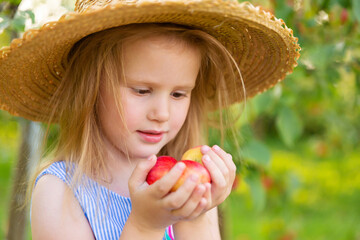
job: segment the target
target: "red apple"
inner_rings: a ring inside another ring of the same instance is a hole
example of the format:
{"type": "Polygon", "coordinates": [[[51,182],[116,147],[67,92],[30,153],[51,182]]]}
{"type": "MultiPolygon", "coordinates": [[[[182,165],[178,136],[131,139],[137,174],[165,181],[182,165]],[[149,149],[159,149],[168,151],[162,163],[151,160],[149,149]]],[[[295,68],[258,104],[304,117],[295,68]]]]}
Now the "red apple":
{"type": "MultiPolygon", "coordinates": [[[[186,167],[182,174],[170,191],[171,192],[176,191],[185,181],[189,176],[193,174],[198,176],[198,184],[207,182],[210,183],[211,181],[210,175],[207,169],[201,164],[197,162],[190,160],[181,160],[185,165],[186,167]]],[[[170,171],[170,169],[178,162],[174,158],[167,156],[162,156],[157,158],[157,161],[155,165],[149,172],[146,181],[150,185],[159,180],[163,176],[170,171]]]]}
{"type": "Polygon", "coordinates": [[[198,180],[197,182],[198,184],[202,183],[202,184],[206,183],[210,183],[211,181],[210,175],[207,169],[201,164],[195,161],[189,160],[181,160],[186,166],[186,167],[182,175],[176,183],[171,190],[172,191],[176,191],[185,181],[190,175],[196,175],[198,176],[198,180]]]}
{"type": "Polygon", "coordinates": [[[172,167],[177,163],[177,160],[175,158],[168,156],[161,156],[157,158],[157,161],[153,168],[150,170],[147,176],[146,180],[149,185],[153,184],[155,182],[164,176],[165,174],[169,172],[172,167]]]}

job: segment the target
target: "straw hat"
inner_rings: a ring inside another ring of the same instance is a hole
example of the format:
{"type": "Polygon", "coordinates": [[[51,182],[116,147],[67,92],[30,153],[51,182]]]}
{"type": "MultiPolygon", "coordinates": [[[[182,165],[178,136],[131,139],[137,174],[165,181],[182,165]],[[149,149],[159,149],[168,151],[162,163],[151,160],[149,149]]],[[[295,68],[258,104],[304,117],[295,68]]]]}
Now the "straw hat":
{"type": "Polygon", "coordinates": [[[286,77],[297,64],[300,48],[292,32],[281,19],[277,19],[272,14],[253,6],[249,3],[239,3],[235,0],[77,0],[74,12],[68,13],[61,17],[58,21],[48,23],[36,30],[30,30],[24,33],[22,38],[13,40],[10,46],[0,49],[0,108],[9,112],[14,115],[37,121],[43,121],[49,114],[53,107],[48,104],[62,77],[64,71],[63,64],[70,49],[77,41],[90,34],[113,27],[134,23],[167,22],[184,25],[203,30],[216,38],[228,49],[239,65],[245,84],[247,97],[251,97],[271,87],[286,77]]]}

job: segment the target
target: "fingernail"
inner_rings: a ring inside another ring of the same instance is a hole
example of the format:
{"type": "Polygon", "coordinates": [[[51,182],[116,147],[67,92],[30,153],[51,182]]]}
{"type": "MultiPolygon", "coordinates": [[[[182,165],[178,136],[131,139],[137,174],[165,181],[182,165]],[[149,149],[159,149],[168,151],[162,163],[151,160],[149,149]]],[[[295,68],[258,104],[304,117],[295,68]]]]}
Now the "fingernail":
{"type": "Polygon", "coordinates": [[[151,156],[149,156],[147,160],[150,160],[148,161],[152,160],[153,156],[152,154],[151,156]]]}
{"type": "Polygon", "coordinates": [[[203,157],[203,161],[208,162],[210,162],[210,157],[208,155],[204,155],[203,157]]]}
{"type": "Polygon", "coordinates": [[[180,162],[176,164],[176,166],[179,170],[183,170],[185,168],[185,164],[181,162],[180,162]]]}
{"type": "Polygon", "coordinates": [[[220,148],[218,145],[214,145],[213,148],[213,149],[217,151],[221,149],[220,148]]]}
{"type": "Polygon", "coordinates": [[[206,145],[203,145],[201,148],[201,152],[204,154],[210,150],[210,147],[206,145]]]}

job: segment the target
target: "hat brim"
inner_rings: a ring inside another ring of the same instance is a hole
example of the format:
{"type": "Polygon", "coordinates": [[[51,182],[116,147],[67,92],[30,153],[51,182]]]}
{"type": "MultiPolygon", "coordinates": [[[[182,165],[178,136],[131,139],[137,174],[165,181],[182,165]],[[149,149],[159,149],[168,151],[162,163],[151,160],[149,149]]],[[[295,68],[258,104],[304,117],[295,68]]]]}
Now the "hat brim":
{"type": "MultiPolygon", "coordinates": [[[[15,39],[10,46],[0,51],[0,108],[8,111],[12,114],[36,121],[45,121],[53,108],[48,104],[61,79],[64,69],[64,60],[73,45],[82,38],[96,32],[119,26],[136,23],[174,23],[188,26],[205,31],[220,41],[232,55],[240,68],[245,85],[246,97],[251,97],[266,90],[285,78],[287,73],[290,73],[297,64],[300,48],[291,30],[280,20],[248,3],[237,3],[230,1],[190,1],[185,3],[170,0],[159,2],[148,1],[136,4],[122,4],[110,5],[100,9],[89,10],[81,13],[72,13],[64,15],[59,21],[46,24],[38,30],[28,30],[21,39],[15,39]]],[[[235,91],[242,91],[242,84],[239,78],[238,88],[233,88],[231,95],[235,95],[235,91]]]]}

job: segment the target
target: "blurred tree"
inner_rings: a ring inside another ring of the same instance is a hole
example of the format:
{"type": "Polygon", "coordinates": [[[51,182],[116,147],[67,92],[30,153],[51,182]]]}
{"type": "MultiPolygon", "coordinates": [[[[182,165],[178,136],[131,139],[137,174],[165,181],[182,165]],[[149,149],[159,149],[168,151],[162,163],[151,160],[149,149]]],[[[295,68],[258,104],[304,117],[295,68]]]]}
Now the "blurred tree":
{"type": "MultiPolygon", "coordinates": [[[[13,173],[14,178],[12,186],[11,197],[9,212],[9,223],[7,233],[7,239],[12,240],[18,240],[25,239],[26,235],[26,228],[28,220],[28,208],[24,208],[26,191],[30,167],[32,162],[31,160],[35,160],[34,156],[37,152],[42,134],[39,124],[23,119],[18,118],[21,126],[21,144],[19,150],[17,163],[13,173]]],[[[19,34],[25,30],[25,22],[27,18],[31,18],[32,22],[34,22],[34,15],[31,10],[22,11],[18,11],[20,0],[4,1],[0,3],[0,19],[3,19],[0,23],[1,40],[9,41],[20,36],[19,34]]]]}

